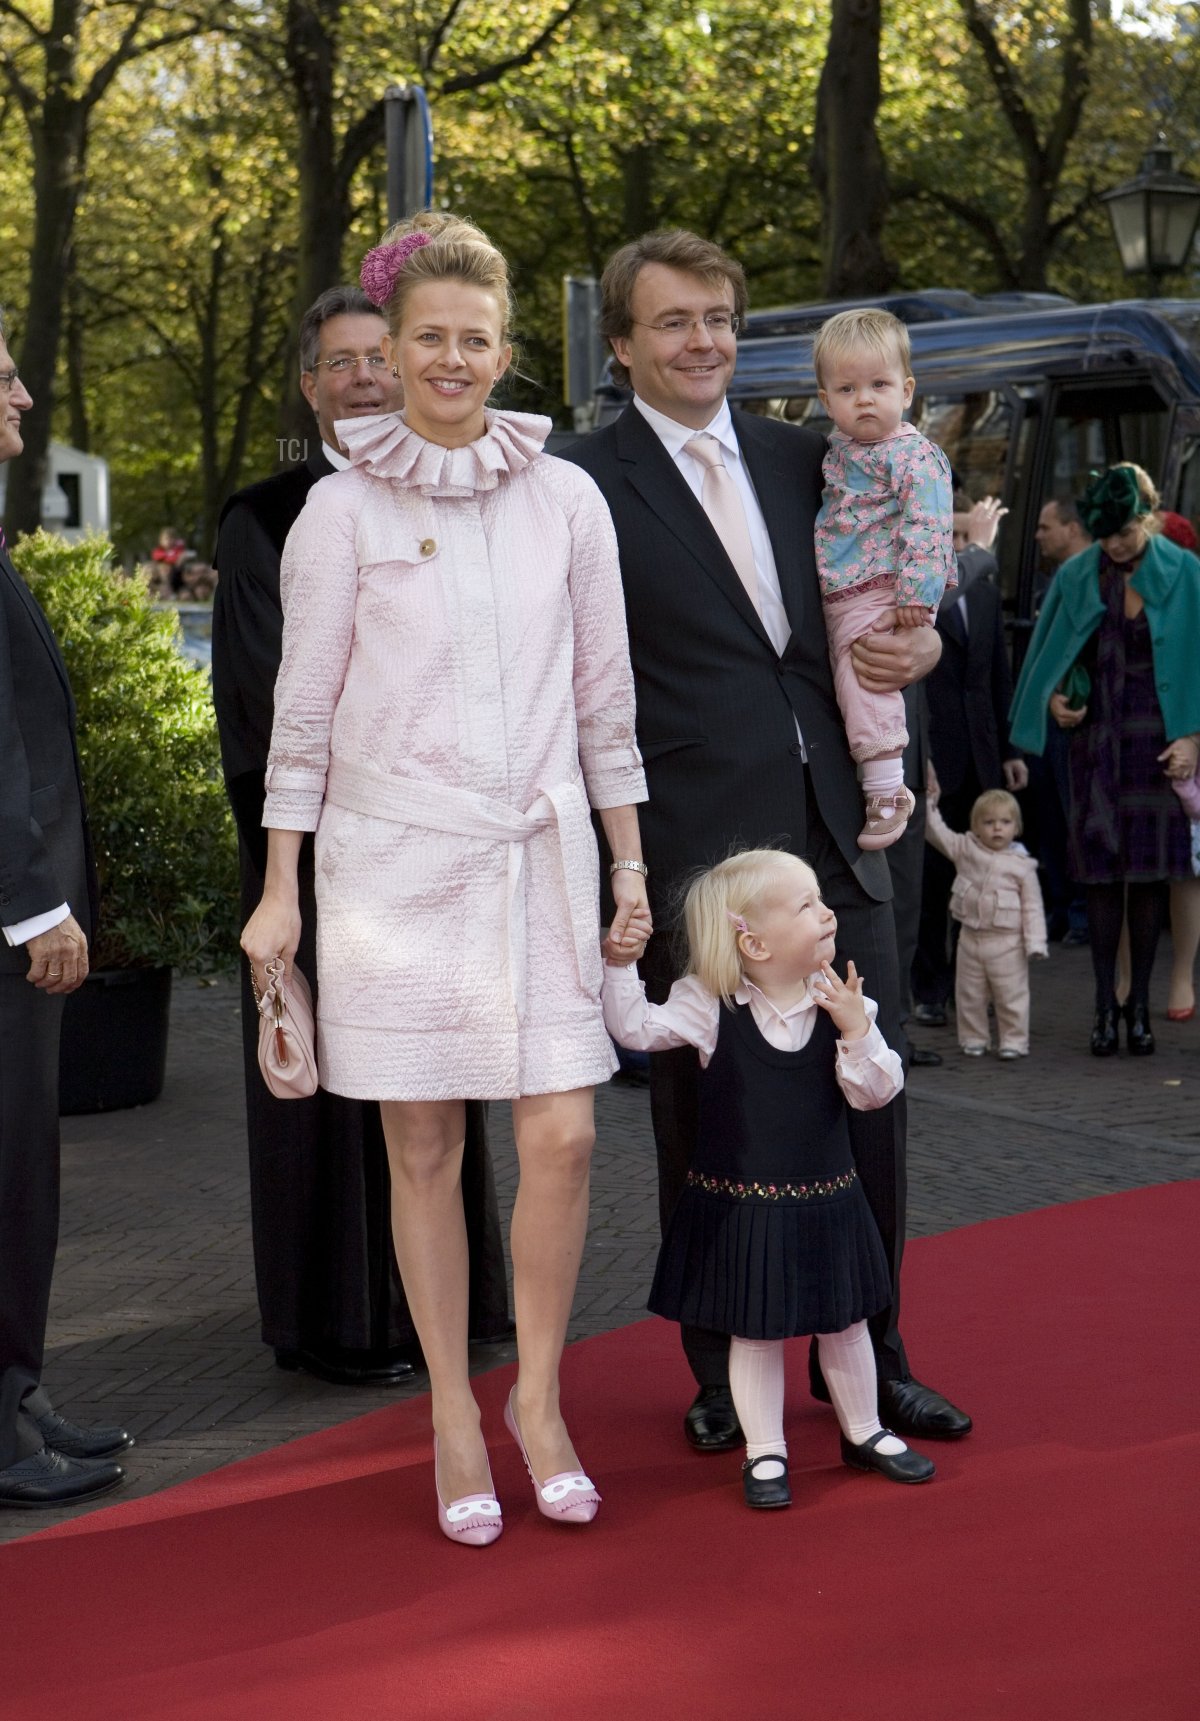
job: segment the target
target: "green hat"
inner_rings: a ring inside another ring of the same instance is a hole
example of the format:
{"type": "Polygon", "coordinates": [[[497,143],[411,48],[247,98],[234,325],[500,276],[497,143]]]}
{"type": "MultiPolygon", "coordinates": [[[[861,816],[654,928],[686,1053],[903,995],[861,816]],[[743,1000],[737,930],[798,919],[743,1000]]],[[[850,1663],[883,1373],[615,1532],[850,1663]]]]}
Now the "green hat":
{"type": "Polygon", "coordinates": [[[1094,539],[1101,540],[1120,532],[1134,519],[1149,512],[1149,505],[1143,497],[1134,471],[1129,466],[1117,465],[1093,476],[1083,496],[1078,503],[1079,514],[1094,539]]]}

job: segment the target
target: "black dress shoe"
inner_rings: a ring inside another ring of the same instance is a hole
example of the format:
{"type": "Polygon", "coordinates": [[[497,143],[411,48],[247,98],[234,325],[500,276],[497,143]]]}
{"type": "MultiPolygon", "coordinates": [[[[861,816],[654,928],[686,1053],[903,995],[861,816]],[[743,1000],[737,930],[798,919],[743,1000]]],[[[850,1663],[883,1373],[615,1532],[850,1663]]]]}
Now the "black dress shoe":
{"type": "Polygon", "coordinates": [[[941,1055],[930,1049],[911,1045],[909,1061],[911,1067],[934,1067],[942,1065],[943,1059],[941,1055]]]}
{"type": "Polygon", "coordinates": [[[1155,1050],[1155,1040],[1150,1024],[1150,1016],[1149,1005],[1142,1003],[1129,1003],[1125,1009],[1127,1050],[1131,1056],[1144,1056],[1153,1054],[1155,1050]]]}
{"type": "Polygon", "coordinates": [[[933,1478],[936,1466],[927,1458],[908,1448],[897,1454],[880,1454],[876,1444],[893,1431],[885,1428],[860,1445],[853,1444],[842,1435],[840,1441],[842,1459],[848,1466],[864,1471],[874,1471],[893,1481],[903,1483],[923,1483],[933,1478]]]}
{"type": "Polygon", "coordinates": [[[684,1418],[684,1430],[689,1443],[698,1451],[709,1453],[725,1452],[733,1449],[743,1443],[743,1435],[728,1386],[709,1386],[701,1388],[684,1418]]]}
{"type": "Polygon", "coordinates": [[[768,1454],[755,1459],[747,1459],[742,1466],[742,1478],[745,1504],[753,1509],[767,1510],[790,1506],[792,1500],[787,1472],[786,1458],[779,1454],[768,1454]],[[758,1466],[774,1463],[783,1465],[783,1475],[759,1478],[755,1473],[758,1466]]]}
{"type": "Polygon", "coordinates": [[[0,1470],[0,1508],[45,1509],[68,1506],[90,1500],[118,1486],[125,1474],[123,1467],[111,1460],[90,1461],[75,1459],[43,1446],[41,1450],[0,1470]]]}
{"type": "Polygon", "coordinates": [[[274,1352],[276,1365],[287,1371],[300,1371],[332,1384],[345,1386],[387,1387],[411,1380],[415,1373],[414,1363],[405,1356],[365,1352],[355,1354],[363,1360],[349,1360],[345,1354],[329,1356],[307,1349],[278,1349],[274,1352]]]}
{"type": "Polygon", "coordinates": [[[1093,1056],[1104,1057],[1116,1055],[1118,1048],[1118,1010],[1114,1007],[1096,1013],[1090,1038],[1090,1050],[1093,1056]]]}
{"type": "Polygon", "coordinates": [[[928,1026],[947,1026],[947,1014],[944,1006],[925,1003],[916,1003],[913,1008],[912,1015],[914,1020],[928,1026]]]}
{"type": "Polygon", "coordinates": [[[962,1437],[972,1429],[972,1419],[936,1391],[911,1378],[907,1380],[884,1380],[879,1382],[878,1401],[880,1418],[886,1427],[903,1437],[914,1436],[928,1438],[953,1439],[962,1437]]]}
{"type": "Polygon", "coordinates": [[[54,1412],[33,1416],[47,1448],[70,1458],[90,1460],[106,1457],[132,1447],[135,1443],[133,1436],[120,1427],[81,1428],[54,1412]]]}

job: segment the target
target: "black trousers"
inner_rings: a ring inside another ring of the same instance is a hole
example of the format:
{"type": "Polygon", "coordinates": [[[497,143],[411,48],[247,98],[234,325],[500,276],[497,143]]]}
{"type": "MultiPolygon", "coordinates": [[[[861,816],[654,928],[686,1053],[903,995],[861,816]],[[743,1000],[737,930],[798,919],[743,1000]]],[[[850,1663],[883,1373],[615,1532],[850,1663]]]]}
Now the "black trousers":
{"type": "MultiPolygon", "coordinates": [[[[867,994],[879,1004],[879,1026],[888,1044],[905,1056],[892,904],[875,902],[858,883],[818,813],[811,785],[807,780],[808,827],[802,853],[815,870],[825,899],[838,916],[837,967],[844,973],[846,959],[854,960],[867,994]]],[[[892,1268],[893,1302],[869,1322],[880,1379],[908,1378],[909,1369],[899,1331],[900,1273],[906,1210],[906,1105],[903,1093],[887,1107],[871,1112],[849,1111],[851,1144],[858,1173],[892,1268]]],[[[692,1047],[652,1054],[650,1060],[651,1115],[658,1162],[660,1219],[664,1229],[682,1190],[695,1149],[699,1104],[699,1062],[692,1047]]],[[[699,1386],[728,1384],[728,1336],[684,1326],[681,1341],[699,1386]]],[[[661,1002],[680,969],[678,941],[665,932],[655,936],[642,967],[650,997],[661,1002]]]]}
{"type": "MultiPolygon", "coordinates": [[[[390,1177],[378,1103],[346,1099],[321,1090],[309,1100],[278,1100],[267,1091],[257,1065],[258,1018],[250,987],[248,965],[243,964],[242,1011],[253,1247],[263,1340],[277,1349],[313,1349],[325,1355],[415,1347],[417,1340],[395,1263],[391,1227],[390,1177]]],[[[474,1341],[495,1337],[508,1326],[508,1295],[497,1199],[482,1102],[469,1102],[462,1179],[470,1259],[469,1334],[474,1341]]],[[[317,994],[311,838],[304,845],[300,870],[302,937],[296,961],[317,994]]],[[[260,900],[264,879],[243,843],[241,851],[243,911],[247,917],[260,900]]]]}
{"type": "Polygon", "coordinates": [[[64,1000],[33,988],[21,973],[0,972],[0,1469],[41,1448],[43,1439],[27,1413],[29,1399],[41,1381],[49,1297],[58,1237],[60,1152],[58,1106],[60,1034],[64,1000]]]}

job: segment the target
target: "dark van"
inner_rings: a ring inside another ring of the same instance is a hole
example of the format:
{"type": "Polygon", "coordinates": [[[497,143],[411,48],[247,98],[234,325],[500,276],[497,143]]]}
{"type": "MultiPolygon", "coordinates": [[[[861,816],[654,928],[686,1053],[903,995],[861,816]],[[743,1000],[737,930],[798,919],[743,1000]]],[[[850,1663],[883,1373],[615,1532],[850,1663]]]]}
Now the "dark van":
{"type": "MultiPolygon", "coordinates": [[[[1093,469],[1124,459],[1136,461],[1155,478],[1165,505],[1193,519],[1200,515],[1200,302],[1163,300],[1080,306],[1053,295],[1000,294],[980,299],[964,292],[928,291],[864,301],[890,310],[909,325],[917,390],[910,416],[922,431],[946,450],[961,486],[973,497],[998,494],[1010,508],[997,547],[1003,591],[1019,657],[1032,612],[1038,561],[1034,533],[1041,508],[1048,499],[1080,496],[1093,469]]],[[[812,337],[821,322],[848,303],[751,312],[742,335],[730,399],[750,411],[827,429],[811,366],[812,337]]],[[[596,401],[598,424],[614,416],[626,397],[610,384],[601,384],[596,401]]]]}

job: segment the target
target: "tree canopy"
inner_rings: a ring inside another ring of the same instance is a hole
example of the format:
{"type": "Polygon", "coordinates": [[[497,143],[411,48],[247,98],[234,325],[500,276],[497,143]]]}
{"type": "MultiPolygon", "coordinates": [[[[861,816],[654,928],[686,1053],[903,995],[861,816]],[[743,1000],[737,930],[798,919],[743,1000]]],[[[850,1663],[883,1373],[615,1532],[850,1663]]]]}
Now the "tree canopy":
{"type": "Polygon", "coordinates": [[[1034,0],[1017,8],[994,0],[832,0],[510,0],[354,0],[184,0],[0,0],[0,297],[13,315],[12,345],[52,433],[104,455],[113,467],[114,537],[126,554],[141,554],[168,520],[206,552],[225,496],[280,464],[280,438],[303,420],[294,385],[297,313],[322,287],[350,277],[386,222],[381,97],[389,82],[421,81],[434,108],[436,201],[472,214],[510,257],[520,304],[521,365],[513,402],[553,414],[561,398],[561,276],[597,272],[614,246],[652,225],[688,225],[724,243],[744,261],[758,305],[904,286],[1050,290],[1096,300],[1128,293],[1096,193],[1131,175],[1161,126],[1183,167],[1200,176],[1200,21],[1171,0],[1034,0]],[[878,46],[830,36],[842,13],[875,14],[878,46]],[[872,238],[840,243],[847,212],[872,238]],[[855,106],[878,84],[873,111],[855,106]]]}

